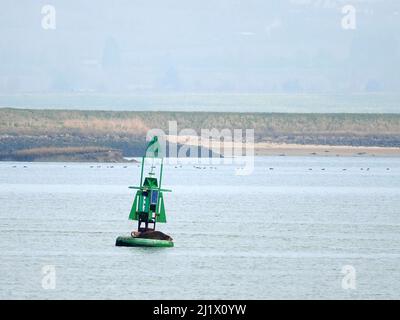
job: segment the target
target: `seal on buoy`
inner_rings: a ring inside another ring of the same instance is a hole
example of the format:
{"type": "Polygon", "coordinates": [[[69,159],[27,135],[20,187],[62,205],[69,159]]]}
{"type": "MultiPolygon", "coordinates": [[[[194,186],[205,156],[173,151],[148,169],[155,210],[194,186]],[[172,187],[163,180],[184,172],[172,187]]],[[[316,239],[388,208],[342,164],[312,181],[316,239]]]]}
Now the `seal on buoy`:
{"type": "Polygon", "coordinates": [[[139,238],[149,239],[160,240],[165,240],[170,241],[174,240],[168,235],[160,231],[148,230],[149,231],[137,232],[139,231],[134,231],[131,233],[132,237],[139,238]]]}

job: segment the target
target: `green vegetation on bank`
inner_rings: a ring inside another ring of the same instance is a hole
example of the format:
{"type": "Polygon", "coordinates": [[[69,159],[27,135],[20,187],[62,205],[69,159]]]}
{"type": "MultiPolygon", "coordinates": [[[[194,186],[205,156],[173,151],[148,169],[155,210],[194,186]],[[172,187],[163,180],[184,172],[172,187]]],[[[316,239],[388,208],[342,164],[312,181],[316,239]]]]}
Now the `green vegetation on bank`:
{"type": "Polygon", "coordinates": [[[113,150],[108,148],[94,147],[42,147],[38,148],[32,148],[19,150],[6,154],[0,154],[0,160],[21,161],[45,161],[82,162],[126,162],[126,161],[119,150],[113,150]]]}
{"type": "Polygon", "coordinates": [[[115,150],[121,150],[124,156],[137,156],[144,150],[146,133],[149,129],[158,128],[168,134],[169,126],[169,121],[177,121],[178,131],[187,128],[194,129],[199,135],[202,129],[254,129],[256,142],[266,141],[287,143],[310,144],[400,147],[400,114],[305,114],[283,113],[223,113],[201,112],[148,112],[102,111],[51,110],[37,110],[2,108],[0,112],[0,154],[9,154],[22,149],[49,147],[92,147],[111,148],[115,150]]]}

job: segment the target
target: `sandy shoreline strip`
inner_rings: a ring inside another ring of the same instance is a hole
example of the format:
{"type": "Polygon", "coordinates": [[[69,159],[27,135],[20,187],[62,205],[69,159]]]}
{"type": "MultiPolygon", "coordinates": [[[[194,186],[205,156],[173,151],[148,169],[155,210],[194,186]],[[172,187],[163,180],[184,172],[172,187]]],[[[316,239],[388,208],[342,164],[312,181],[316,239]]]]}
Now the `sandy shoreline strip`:
{"type": "Polygon", "coordinates": [[[305,145],[287,144],[265,143],[255,143],[255,155],[265,156],[269,155],[290,156],[372,156],[395,157],[400,156],[400,148],[390,147],[370,147],[340,146],[318,145],[305,145]]]}
{"type": "MultiPolygon", "coordinates": [[[[311,145],[291,144],[281,143],[257,142],[256,143],[247,145],[254,148],[254,155],[257,156],[370,156],[393,157],[400,157],[400,148],[396,147],[342,146],[318,145],[311,145]]],[[[210,140],[202,139],[192,136],[173,136],[169,135],[164,137],[170,142],[190,146],[201,146],[209,149],[211,146],[210,140]]],[[[217,149],[219,148],[220,152],[214,149],[216,152],[224,154],[224,148],[231,149],[240,147],[237,143],[231,142],[227,142],[219,144],[216,142],[217,149]]]]}

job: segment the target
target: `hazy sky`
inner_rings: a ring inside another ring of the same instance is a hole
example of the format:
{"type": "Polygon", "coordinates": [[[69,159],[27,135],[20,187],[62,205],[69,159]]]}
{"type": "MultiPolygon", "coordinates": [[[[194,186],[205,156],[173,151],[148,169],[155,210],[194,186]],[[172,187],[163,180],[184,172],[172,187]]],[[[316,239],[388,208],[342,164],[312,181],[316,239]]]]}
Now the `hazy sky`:
{"type": "Polygon", "coordinates": [[[256,92],[260,93],[293,92],[400,92],[400,0],[347,0],[282,0],[276,1],[254,0],[85,0],[49,0],[45,1],[27,0],[1,0],[0,39],[0,93],[8,94],[32,92],[47,93],[59,92],[136,93],[183,92],[256,92]],[[44,5],[51,5],[55,12],[47,10],[44,5]]]}

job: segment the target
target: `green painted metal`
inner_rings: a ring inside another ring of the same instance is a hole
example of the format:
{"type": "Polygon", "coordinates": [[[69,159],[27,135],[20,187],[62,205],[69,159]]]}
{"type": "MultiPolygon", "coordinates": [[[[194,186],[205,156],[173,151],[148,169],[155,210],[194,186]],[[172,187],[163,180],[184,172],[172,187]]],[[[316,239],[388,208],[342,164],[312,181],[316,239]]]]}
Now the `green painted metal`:
{"type": "Polygon", "coordinates": [[[152,140],[149,143],[146,148],[145,155],[145,157],[151,158],[155,158],[159,157],[161,149],[161,147],[158,141],[158,137],[156,136],[154,136],[152,140]]]}
{"type": "Polygon", "coordinates": [[[138,190],[136,194],[134,200],[130,213],[129,218],[131,220],[138,220],[138,210],[137,212],[138,205],[139,200],[140,202],[141,196],[141,190],[138,190]]]}
{"type": "Polygon", "coordinates": [[[119,236],[116,241],[116,246],[143,247],[173,247],[174,243],[170,240],[149,239],[140,237],[141,232],[154,231],[156,223],[167,223],[166,216],[163,192],[171,192],[171,190],[161,188],[163,169],[163,159],[161,155],[162,151],[157,137],[154,137],[147,146],[145,154],[142,158],[141,164],[140,185],[128,187],[137,190],[134,199],[129,216],[129,220],[138,220],[138,234],[132,233],[132,236],[119,236]],[[159,174],[158,179],[153,169],[155,169],[154,160],[156,158],[161,159],[159,174]],[[152,159],[151,169],[149,173],[145,176],[145,163],[146,158],[152,159]],[[153,228],[148,226],[153,224],[153,228]],[[144,223],[145,227],[140,226],[144,223]]]}
{"type": "Polygon", "coordinates": [[[162,193],[161,193],[158,200],[159,201],[159,205],[158,203],[160,210],[159,208],[158,222],[164,223],[168,222],[166,220],[166,215],[165,210],[164,201],[162,193]]]}
{"type": "Polygon", "coordinates": [[[147,146],[146,150],[141,162],[141,169],[140,186],[132,186],[128,188],[137,189],[137,190],[129,216],[129,220],[139,220],[139,216],[142,215],[147,214],[147,218],[149,222],[154,221],[158,223],[167,223],[163,193],[164,192],[171,192],[171,190],[161,188],[163,169],[163,165],[162,150],[157,137],[154,137],[147,146]],[[151,170],[146,177],[144,171],[146,158],[161,159],[159,178],[157,179],[153,170],[155,168],[154,163],[154,159],[151,166],[151,170]]]}
{"type": "Polygon", "coordinates": [[[173,241],[163,240],[149,239],[133,237],[129,236],[121,236],[117,238],[116,242],[116,246],[140,247],[173,247],[174,245],[173,241]]]}

